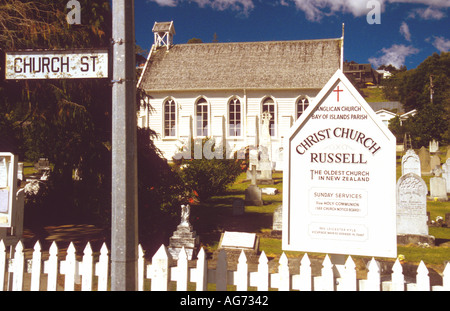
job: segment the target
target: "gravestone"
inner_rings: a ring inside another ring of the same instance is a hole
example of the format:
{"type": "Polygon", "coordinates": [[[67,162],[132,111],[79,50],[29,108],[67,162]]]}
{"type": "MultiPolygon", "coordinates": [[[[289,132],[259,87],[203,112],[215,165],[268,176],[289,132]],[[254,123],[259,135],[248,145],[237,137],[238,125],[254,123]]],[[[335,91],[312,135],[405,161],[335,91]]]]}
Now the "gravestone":
{"type": "Polygon", "coordinates": [[[450,193],[450,159],[447,159],[446,164],[445,162],[442,166],[442,170],[443,170],[442,176],[446,181],[446,187],[447,193],[450,193]]]}
{"type": "Polygon", "coordinates": [[[408,173],[413,173],[418,175],[421,176],[421,169],[419,156],[415,153],[413,149],[409,149],[406,153],[402,158],[402,163],[401,167],[402,175],[404,175],[408,173]]]}
{"type": "Polygon", "coordinates": [[[189,221],[190,213],[190,205],[181,205],[181,221],[176,230],[170,239],[168,250],[173,259],[177,260],[182,247],[184,247],[187,254],[188,259],[191,260],[195,256],[198,249],[199,243],[199,238],[189,221]]]}
{"type": "Polygon", "coordinates": [[[241,250],[248,251],[256,253],[259,249],[259,239],[255,233],[237,232],[225,231],[221,236],[218,249],[236,250],[240,251],[241,250]]]}
{"type": "Polygon", "coordinates": [[[272,234],[280,234],[282,230],[282,218],[283,206],[281,203],[275,210],[273,216],[273,221],[272,234]]]}
{"type": "Polygon", "coordinates": [[[262,115],[262,119],[263,123],[262,127],[260,145],[260,149],[259,168],[261,172],[259,177],[257,179],[258,184],[273,184],[272,175],[272,152],[271,139],[269,127],[272,116],[269,112],[265,111],[262,115]]]}
{"type": "Polygon", "coordinates": [[[396,258],[397,254],[395,183],[396,177],[396,138],[379,118],[341,70],[338,70],[319,93],[306,112],[300,116],[290,130],[285,147],[286,164],[283,176],[283,226],[282,239],[283,250],[324,253],[340,255],[354,255],[396,258]]]}
{"type": "Polygon", "coordinates": [[[422,175],[430,175],[431,171],[430,160],[430,154],[428,150],[424,147],[421,147],[418,154],[419,156],[421,168],[421,171],[422,175]]]}
{"type": "Polygon", "coordinates": [[[433,140],[429,142],[429,149],[430,153],[435,153],[439,152],[439,142],[435,141],[437,140],[433,140]]]}
{"type": "Polygon", "coordinates": [[[398,242],[401,244],[405,244],[421,242],[433,243],[434,239],[428,235],[428,222],[426,196],[427,196],[427,186],[421,177],[413,173],[408,173],[399,178],[397,185],[397,230],[398,242]]]}
{"type": "Polygon", "coordinates": [[[262,190],[257,186],[256,175],[256,167],[254,164],[252,167],[252,181],[245,191],[245,205],[250,206],[248,205],[257,206],[261,206],[263,205],[262,194],[262,190]]]}
{"type": "Polygon", "coordinates": [[[448,200],[447,191],[446,181],[443,177],[439,176],[441,175],[443,171],[441,168],[437,168],[433,171],[435,176],[436,177],[430,178],[430,198],[432,199],[436,199],[440,201],[446,201],[448,200]]]}
{"type": "Polygon", "coordinates": [[[245,212],[245,204],[244,200],[240,199],[235,199],[233,202],[232,208],[232,212],[233,216],[240,216],[244,214],[245,212]]]}
{"type": "Polygon", "coordinates": [[[430,172],[433,173],[433,170],[437,169],[436,168],[441,166],[440,157],[437,155],[432,155],[430,158],[430,172]]]}

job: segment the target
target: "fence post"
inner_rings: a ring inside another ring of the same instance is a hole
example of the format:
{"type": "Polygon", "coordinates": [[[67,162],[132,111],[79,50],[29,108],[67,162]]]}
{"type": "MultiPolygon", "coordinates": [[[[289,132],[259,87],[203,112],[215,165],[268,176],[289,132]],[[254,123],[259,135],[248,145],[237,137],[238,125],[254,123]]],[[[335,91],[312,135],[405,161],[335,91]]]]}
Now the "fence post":
{"type": "Polygon", "coordinates": [[[19,241],[16,246],[15,251],[13,267],[14,276],[13,279],[13,285],[12,290],[15,291],[22,291],[23,289],[24,266],[24,247],[22,241],[19,241]]]}
{"type": "Polygon", "coordinates": [[[138,291],[144,291],[145,269],[145,263],[144,252],[141,244],[139,244],[138,249],[138,291]]]}
{"type": "Polygon", "coordinates": [[[1,240],[0,243],[0,291],[4,291],[4,285],[6,273],[7,264],[6,257],[6,248],[3,240],[1,240]]]}
{"type": "Polygon", "coordinates": [[[345,264],[343,276],[340,280],[341,282],[339,285],[338,290],[343,291],[356,291],[357,287],[356,286],[356,266],[354,262],[351,257],[350,255],[346,260],[345,264]]]}
{"type": "Polygon", "coordinates": [[[71,242],[67,250],[66,260],[61,262],[61,274],[65,274],[64,290],[67,291],[74,291],[75,287],[74,288],[77,277],[78,271],[78,263],[76,260],[76,251],[73,242],[71,242]]]}
{"type": "Polygon", "coordinates": [[[152,263],[149,270],[148,268],[148,273],[150,273],[151,283],[151,291],[168,291],[169,275],[169,255],[165,246],[161,245],[159,249],[155,254],[152,259],[152,263]]]}
{"type": "Polygon", "coordinates": [[[96,276],[98,276],[98,291],[107,291],[108,284],[109,266],[109,261],[108,250],[106,244],[107,243],[103,243],[100,253],[99,261],[96,265],[96,276]]]}
{"type": "Polygon", "coordinates": [[[94,267],[93,256],[93,252],[90,243],[88,242],[84,250],[84,253],[81,265],[81,269],[80,273],[82,276],[82,291],[92,291],[93,279],[94,267]]]}
{"type": "Polygon", "coordinates": [[[392,274],[392,285],[391,290],[394,291],[404,291],[405,289],[403,270],[403,269],[397,257],[397,259],[392,268],[393,273],[392,274]]]}
{"type": "Polygon", "coordinates": [[[187,291],[187,286],[189,278],[188,273],[188,260],[186,251],[184,246],[183,246],[180,251],[177,263],[176,273],[177,291],[187,291]]]}
{"type": "Polygon", "coordinates": [[[58,249],[55,241],[54,240],[49,250],[49,258],[44,264],[44,272],[48,274],[47,289],[49,291],[56,291],[57,289],[57,285],[58,263],[58,259],[57,257],[58,253],[58,249]]]}
{"type": "Polygon", "coordinates": [[[365,290],[370,291],[380,291],[381,280],[380,273],[380,269],[378,264],[374,257],[373,257],[369,263],[368,268],[367,279],[365,283],[365,290]]]}
{"type": "Polygon", "coordinates": [[[39,291],[40,289],[40,281],[41,277],[42,265],[41,261],[42,259],[41,246],[39,241],[37,241],[34,247],[34,249],[32,259],[32,266],[31,285],[30,290],[33,291],[39,291]]]}
{"type": "Polygon", "coordinates": [[[258,268],[257,272],[251,272],[250,275],[250,286],[256,286],[258,291],[268,291],[269,289],[269,276],[268,259],[264,251],[262,251],[258,262],[258,268]]]}
{"type": "Polygon", "coordinates": [[[227,278],[228,280],[227,273],[227,255],[225,250],[221,249],[218,255],[217,263],[216,268],[216,290],[219,291],[226,291],[227,289],[227,278]]]}
{"type": "Polygon", "coordinates": [[[328,255],[326,255],[324,260],[322,264],[323,267],[321,271],[320,284],[318,289],[322,291],[334,291],[335,287],[335,284],[333,270],[333,265],[328,255]]]}
{"type": "Polygon", "coordinates": [[[425,265],[423,261],[421,261],[418,267],[416,279],[417,289],[419,291],[430,291],[430,283],[429,272],[425,265]]]}
{"type": "Polygon", "coordinates": [[[194,277],[194,282],[196,282],[196,290],[199,291],[206,291],[207,289],[207,265],[206,254],[203,248],[202,247],[197,256],[197,266],[194,270],[194,274],[193,279],[194,277]]]}
{"type": "Polygon", "coordinates": [[[443,289],[447,291],[450,291],[450,262],[448,262],[443,272],[443,289]]]}
{"type": "Polygon", "coordinates": [[[239,291],[247,291],[248,289],[248,271],[247,258],[243,250],[242,250],[239,257],[238,262],[235,280],[236,290],[239,291]]]}
{"type": "Polygon", "coordinates": [[[311,262],[308,255],[305,253],[300,263],[300,269],[299,284],[298,289],[301,291],[311,291],[312,289],[312,279],[311,262]]]}
{"type": "Polygon", "coordinates": [[[290,274],[289,270],[288,259],[284,251],[282,255],[281,255],[279,263],[280,283],[279,291],[289,291],[290,289],[291,282],[290,281],[290,274]]]}

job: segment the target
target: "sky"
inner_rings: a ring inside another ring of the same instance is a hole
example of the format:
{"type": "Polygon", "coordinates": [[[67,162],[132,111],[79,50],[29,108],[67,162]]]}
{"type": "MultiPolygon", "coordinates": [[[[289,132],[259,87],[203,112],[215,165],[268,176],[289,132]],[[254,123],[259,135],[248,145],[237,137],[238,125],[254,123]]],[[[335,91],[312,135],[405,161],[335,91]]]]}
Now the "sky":
{"type": "Polygon", "coordinates": [[[155,22],[173,21],[175,28],[174,44],[183,44],[192,38],[199,38],[205,43],[212,43],[215,33],[219,42],[233,42],[299,40],[338,38],[342,37],[342,24],[345,24],[344,39],[344,60],[360,63],[371,63],[375,69],[384,64],[390,64],[398,68],[403,65],[410,69],[415,68],[429,56],[435,53],[450,51],[450,0],[275,0],[271,1],[263,0],[135,0],[135,23],[137,44],[148,51],[154,41],[152,29],[155,22]]]}

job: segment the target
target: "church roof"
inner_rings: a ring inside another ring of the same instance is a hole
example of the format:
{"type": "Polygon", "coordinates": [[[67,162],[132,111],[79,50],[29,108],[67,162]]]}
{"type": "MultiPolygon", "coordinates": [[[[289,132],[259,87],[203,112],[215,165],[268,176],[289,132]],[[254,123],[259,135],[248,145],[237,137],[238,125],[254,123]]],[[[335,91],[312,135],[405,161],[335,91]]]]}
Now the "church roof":
{"type": "Polygon", "coordinates": [[[321,89],[333,75],[340,66],[342,39],[322,39],[320,40],[259,42],[227,43],[187,44],[172,45],[168,51],[166,47],[153,49],[141,78],[140,86],[147,91],[182,90],[237,89],[321,89]]]}

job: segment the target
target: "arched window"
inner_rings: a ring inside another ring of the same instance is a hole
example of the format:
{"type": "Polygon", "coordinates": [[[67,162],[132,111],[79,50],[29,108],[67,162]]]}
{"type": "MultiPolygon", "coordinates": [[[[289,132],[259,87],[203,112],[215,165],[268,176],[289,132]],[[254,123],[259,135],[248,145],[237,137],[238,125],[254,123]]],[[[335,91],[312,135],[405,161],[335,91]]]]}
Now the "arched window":
{"type": "Polygon", "coordinates": [[[196,132],[197,136],[208,136],[208,104],[206,100],[207,99],[202,98],[197,101],[196,108],[196,132]]]}
{"type": "Polygon", "coordinates": [[[165,101],[164,106],[164,136],[167,137],[172,137],[176,136],[176,105],[174,100],[173,99],[169,99],[165,101]]]}
{"type": "MultiPolygon", "coordinates": [[[[269,124],[269,128],[270,136],[275,136],[275,121],[276,117],[275,112],[275,104],[273,99],[269,97],[263,101],[262,108],[262,112],[268,111],[271,115],[271,118],[269,124]]],[[[261,119],[262,121],[262,116],[261,119]]]]}
{"type": "Polygon", "coordinates": [[[297,104],[297,119],[303,114],[308,107],[309,105],[309,101],[307,97],[302,97],[298,99],[297,104]]]}
{"type": "Polygon", "coordinates": [[[241,118],[241,104],[239,100],[240,99],[235,98],[231,100],[230,99],[229,106],[229,136],[241,136],[241,123],[242,125],[241,118]]]}

